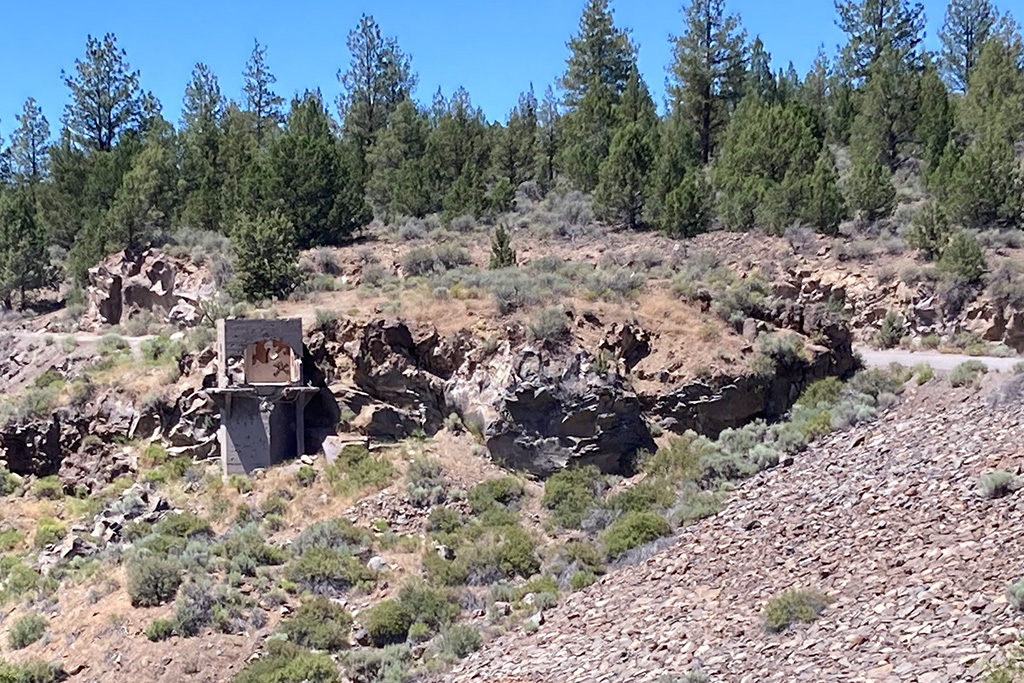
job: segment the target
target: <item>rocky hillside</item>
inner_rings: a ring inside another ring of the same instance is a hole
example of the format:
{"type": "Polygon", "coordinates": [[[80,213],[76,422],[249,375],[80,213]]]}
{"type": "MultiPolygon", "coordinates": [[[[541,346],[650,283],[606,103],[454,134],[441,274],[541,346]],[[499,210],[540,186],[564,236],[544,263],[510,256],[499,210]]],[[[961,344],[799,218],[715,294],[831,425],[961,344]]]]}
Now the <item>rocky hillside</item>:
{"type": "Polygon", "coordinates": [[[446,681],[634,681],[681,680],[688,674],[706,674],[708,681],[983,681],[990,661],[999,660],[1024,629],[1024,613],[1007,599],[1007,585],[1021,578],[1020,556],[1024,549],[1024,498],[1010,489],[993,491],[978,481],[994,469],[1020,473],[1024,465],[1024,380],[991,380],[990,396],[933,385],[910,390],[901,405],[876,422],[822,439],[788,465],[756,476],[741,486],[724,512],[684,530],[673,544],[639,564],[611,574],[543,615],[543,623],[535,633],[508,633],[474,654],[446,681]],[[766,630],[764,610],[771,600],[792,589],[822,592],[825,606],[819,619],[774,634],[766,630]]]}

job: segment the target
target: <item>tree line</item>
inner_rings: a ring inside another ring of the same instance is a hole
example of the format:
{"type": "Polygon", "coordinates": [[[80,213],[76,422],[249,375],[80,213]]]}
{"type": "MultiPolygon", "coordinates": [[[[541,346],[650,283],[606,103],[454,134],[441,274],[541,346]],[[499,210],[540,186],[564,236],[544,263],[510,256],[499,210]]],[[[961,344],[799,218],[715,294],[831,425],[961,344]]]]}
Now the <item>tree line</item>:
{"type": "MultiPolygon", "coordinates": [[[[216,74],[197,63],[184,92],[181,121],[171,124],[112,34],[87,39],[85,53],[63,77],[69,97],[55,135],[37,103],[29,97],[0,156],[0,297],[6,302],[63,277],[81,283],[88,268],[112,251],[139,250],[184,226],[230,234],[243,261],[291,261],[299,249],[342,244],[370,221],[440,213],[445,222],[462,215],[491,216],[510,210],[525,183],[538,195],[568,187],[592,194],[598,217],[610,223],[687,237],[717,227],[781,232],[797,222],[831,235],[850,216],[872,221],[891,216],[897,201],[894,173],[919,175],[929,199],[915,232],[920,243],[939,252],[956,228],[1019,227],[1024,219],[1024,189],[1015,147],[1024,135],[1024,49],[1016,21],[987,0],[950,0],[936,54],[924,50],[924,7],[909,0],[835,0],[836,22],[848,39],[831,57],[822,48],[807,74],[775,67],[763,41],[749,38],[738,15],[728,13],[723,0],[693,0],[683,8],[683,25],[673,41],[665,113],[661,116],[637,67],[637,49],[628,31],[616,24],[607,0],[586,0],[563,76],[539,96],[530,85],[503,122],[489,123],[464,88],[422,104],[411,98],[417,82],[410,56],[367,15],[348,35],[349,65],[338,72],[342,93],[333,110],[318,88],[286,99],[277,93],[266,46],[256,41],[244,69],[244,95],[237,101],[222,95],[216,74]],[[849,167],[842,180],[837,158],[849,167]]],[[[248,273],[249,293],[279,293],[281,288],[258,272],[248,273]]]]}

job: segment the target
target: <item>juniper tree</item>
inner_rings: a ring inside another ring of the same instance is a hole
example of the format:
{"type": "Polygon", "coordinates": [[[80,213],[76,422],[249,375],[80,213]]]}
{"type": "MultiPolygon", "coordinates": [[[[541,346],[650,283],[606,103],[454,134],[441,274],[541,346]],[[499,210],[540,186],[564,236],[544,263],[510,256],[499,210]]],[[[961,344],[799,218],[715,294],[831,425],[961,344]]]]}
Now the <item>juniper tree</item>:
{"type": "Polygon", "coordinates": [[[387,223],[401,215],[423,216],[431,207],[426,175],[425,156],[429,125],[426,117],[411,99],[405,99],[393,112],[385,129],[379,132],[376,142],[366,158],[370,176],[366,186],[366,196],[378,216],[387,223]]]}
{"type": "Polygon", "coordinates": [[[499,223],[495,229],[491,244],[490,269],[500,269],[516,266],[516,252],[511,246],[510,235],[507,229],[503,223],[499,223]]]}
{"type": "Polygon", "coordinates": [[[804,206],[801,212],[801,218],[824,234],[834,236],[838,234],[840,224],[846,216],[846,205],[839,187],[839,179],[835,167],[835,158],[828,146],[823,145],[812,171],[806,182],[806,186],[804,206]]]}
{"type": "Polygon", "coordinates": [[[520,94],[518,104],[509,114],[506,126],[498,131],[494,152],[494,164],[498,176],[506,179],[513,189],[522,183],[535,177],[538,148],[538,104],[531,85],[528,91],[520,94]]]}
{"type": "Polygon", "coordinates": [[[0,194],[0,295],[8,309],[12,304],[12,295],[18,293],[19,305],[24,308],[28,291],[50,284],[53,278],[47,255],[48,240],[45,229],[38,220],[31,188],[23,187],[0,194]]]}
{"type": "Polygon", "coordinates": [[[230,233],[237,254],[236,277],[236,286],[240,294],[251,301],[286,296],[301,282],[301,274],[298,267],[298,250],[296,246],[294,225],[278,211],[251,216],[245,213],[236,214],[230,233]]]}
{"type": "Polygon", "coordinates": [[[954,124],[953,110],[946,87],[934,66],[929,63],[920,82],[919,97],[919,116],[915,132],[916,136],[922,147],[922,154],[926,172],[930,173],[937,168],[952,132],[954,124]]]}

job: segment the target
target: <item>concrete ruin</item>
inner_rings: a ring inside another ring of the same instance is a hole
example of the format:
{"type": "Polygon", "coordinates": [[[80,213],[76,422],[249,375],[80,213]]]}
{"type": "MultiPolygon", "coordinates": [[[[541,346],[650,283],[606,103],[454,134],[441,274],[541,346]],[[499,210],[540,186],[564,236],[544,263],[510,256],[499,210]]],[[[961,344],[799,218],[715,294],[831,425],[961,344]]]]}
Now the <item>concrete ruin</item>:
{"type": "Polygon", "coordinates": [[[217,386],[207,391],[220,407],[221,421],[219,439],[224,475],[247,474],[305,453],[305,409],[307,402],[319,392],[318,388],[306,385],[303,375],[303,335],[301,319],[273,320],[222,320],[217,321],[217,386]]]}

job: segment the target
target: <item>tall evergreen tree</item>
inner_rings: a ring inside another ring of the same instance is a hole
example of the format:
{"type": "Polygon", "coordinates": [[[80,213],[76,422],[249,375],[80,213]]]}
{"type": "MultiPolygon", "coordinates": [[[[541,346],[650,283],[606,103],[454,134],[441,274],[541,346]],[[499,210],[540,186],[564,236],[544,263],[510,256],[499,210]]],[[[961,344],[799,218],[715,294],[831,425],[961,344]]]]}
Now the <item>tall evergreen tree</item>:
{"type": "Polygon", "coordinates": [[[544,190],[548,190],[554,185],[556,173],[556,161],[562,144],[561,119],[559,104],[552,87],[548,86],[538,109],[538,148],[536,177],[544,190]]]}
{"type": "Polygon", "coordinates": [[[236,275],[236,285],[240,294],[251,301],[286,296],[301,282],[301,273],[298,267],[298,250],[295,237],[295,228],[288,218],[277,211],[252,215],[241,213],[234,218],[230,232],[237,256],[236,275]]]}
{"type": "Polygon", "coordinates": [[[182,196],[181,219],[185,224],[208,230],[219,230],[222,217],[222,188],[224,180],[223,139],[221,121],[224,115],[225,104],[216,75],[205,64],[197,63],[193,70],[191,80],[185,90],[180,128],[181,156],[181,184],[182,196]]]}
{"type": "Polygon", "coordinates": [[[771,68],[771,55],[765,48],[760,36],[757,36],[749,51],[747,75],[743,94],[755,94],[768,104],[775,103],[778,87],[776,80],[771,68]]]}
{"type": "Polygon", "coordinates": [[[301,97],[293,100],[285,129],[272,146],[269,162],[272,205],[295,227],[296,244],[303,249],[317,246],[338,245],[349,239],[356,230],[370,221],[372,214],[362,197],[362,186],[359,181],[354,154],[347,151],[332,133],[332,122],[319,92],[307,92],[301,97]]]}
{"type": "Polygon", "coordinates": [[[430,128],[426,115],[422,113],[411,99],[405,99],[390,116],[388,125],[379,135],[367,158],[370,175],[366,188],[366,195],[377,216],[387,223],[401,215],[423,216],[430,210],[431,202],[427,180],[424,156],[430,128]]]}
{"type": "Polygon", "coordinates": [[[580,189],[591,192],[597,184],[600,161],[607,156],[612,139],[614,124],[614,109],[627,83],[635,52],[627,32],[616,27],[607,0],[588,0],[580,20],[579,32],[567,43],[571,53],[567,63],[567,70],[561,80],[566,110],[563,129],[564,139],[561,164],[567,175],[580,189]]]}
{"type": "Polygon", "coordinates": [[[701,159],[704,164],[709,163],[715,148],[716,137],[728,122],[729,110],[737,104],[741,95],[744,72],[744,52],[745,32],[741,30],[739,16],[724,14],[724,0],[693,0],[684,10],[684,32],[679,36],[672,37],[674,48],[674,61],[670,71],[669,91],[674,112],[687,118],[699,132],[701,159]]]}
{"type": "Polygon", "coordinates": [[[20,306],[24,307],[27,297],[27,292],[51,283],[53,278],[47,255],[47,238],[45,230],[37,219],[35,203],[31,188],[25,187],[0,194],[0,295],[6,307],[11,308],[13,294],[19,294],[20,306]]]}
{"type": "Polygon", "coordinates": [[[919,97],[919,117],[916,129],[916,136],[922,146],[923,158],[926,172],[931,173],[937,168],[950,137],[954,124],[953,110],[946,87],[939,75],[937,69],[929,62],[921,79],[919,97]]]}
{"type": "Polygon", "coordinates": [[[806,182],[805,199],[800,217],[821,233],[834,236],[838,234],[840,224],[846,216],[845,202],[839,187],[839,180],[835,165],[835,158],[828,146],[823,145],[812,172],[806,182]]]}
{"type": "Polygon", "coordinates": [[[268,171],[267,151],[260,148],[256,136],[255,117],[253,113],[242,110],[236,102],[229,102],[223,115],[221,129],[220,164],[223,170],[223,182],[221,186],[221,214],[225,228],[238,212],[252,211],[257,208],[269,210],[268,171]]]}
{"type": "Polygon", "coordinates": [[[1024,218],[1024,179],[1016,156],[1013,142],[995,122],[983,128],[973,143],[962,154],[945,187],[946,211],[955,222],[968,229],[982,229],[992,227],[1020,227],[1024,218]]]}
{"type": "Polygon", "coordinates": [[[154,130],[148,134],[145,146],[134,158],[130,170],[124,174],[122,182],[115,195],[105,221],[105,252],[124,250],[135,252],[148,245],[169,228],[176,200],[177,172],[173,143],[173,129],[166,123],[162,134],[154,130]]]}
{"type": "Polygon", "coordinates": [[[127,61],[126,51],[118,47],[114,34],[108,33],[100,40],[90,35],[87,39],[85,59],[76,59],[74,74],[61,74],[70,91],[71,101],[65,108],[64,123],[75,143],[90,151],[110,151],[125,131],[142,126],[148,109],[152,107],[153,99],[144,95],[139,84],[139,72],[132,70],[127,61]]]}
{"type": "Polygon", "coordinates": [[[995,6],[988,0],[951,0],[947,8],[942,28],[939,35],[942,43],[940,55],[940,64],[941,72],[953,90],[963,93],[967,92],[970,75],[980,57],[981,50],[995,27],[998,16],[995,6]]]}
{"type": "Polygon", "coordinates": [[[632,229],[639,227],[644,214],[645,200],[649,190],[649,176],[654,167],[658,120],[655,107],[645,84],[634,66],[620,103],[616,108],[617,129],[607,158],[601,163],[598,184],[595,191],[595,206],[600,216],[606,220],[619,222],[632,229]]]}
{"type": "MultiPolygon", "coordinates": [[[[680,224],[686,220],[677,212],[688,202],[680,201],[682,195],[677,195],[673,205],[676,211],[671,210],[669,195],[677,190],[695,173],[703,177],[703,171],[700,167],[699,141],[696,132],[686,119],[671,111],[660,127],[658,147],[654,169],[651,175],[649,192],[645,206],[647,214],[646,220],[669,234],[680,234],[680,224]]],[[[695,194],[698,189],[694,182],[688,182],[688,197],[696,198],[695,194]]]]}
{"type": "Polygon", "coordinates": [[[836,23],[848,36],[848,44],[843,48],[842,63],[847,74],[854,79],[868,78],[871,67],[888,51],[893,51],[897,60],[909,66],[918,66],[921,55],[920,46],[924,36],[925,18],[923,4],[909,0],[835,0],[835,6],[838,16],[836,23]]]}
{"type": "Polygon", "coordinates": [[[387,124],[389,117],[399,104],[410,97],[418,79],[412,71],[410,57],[403,53],[394,37],[385,38],[372,15],[362,15],[358,27],[349,32],[347,43],[350,54],[350,65],[346,71],[339,70],[337,77],[344,89],[338,104],[346,135],[351,136],[358,144],[360,165],[366,153],[376,140],[379,133],[387,124]]]}
{"type": "Polygon", "coordinates": [[[243,97],[246,111],[252,114],[256,139],[259,145],[264,146],[268,132],[276,130],[283,119],[280,109],[285,100],[271,89],[276,82],[276,78],[269,70],[266,64],[267,47],[254,40],[254,47],[243,73],[244,82],[243,97]]]}
{"type": "Polygon", "coordinates": [[[915,73],[911,72],[895,51],[886,48],[871,67],[866,88],[860,98],[860,110],[853,123],[851,134],[851,145],[863,151],[869,149],[865,154],[882,160],[890,172],[896,169],[907,144],[914,141],[918,120],[919,91],[920,81],[915,73]]]}
{"type": "Polygon", "coordinates": [[[1002,36],[995,36],[987,42],[972,73],[970,87],[957,112],[958,128],[975,136],[988,126],[996,126],[1010,139],[1015,140],[1024,134],[1024,51],[1019,35],[1008,41],[1002,36]]]}
{"type": "Polygon", "coordinates": [[[468,92],[461,88],[453,94],[450,102],[439,100],[436,123],[428,138],[426,158],[429,181],[432,191],[432,210],[444,210],[447,220],[463,213],[477,213],[483,209],[486,184],[483,174],[488,167],[491,154],[488,131],[481,110],[473,105],[468,92]]]}
{"type": "Polygon", "coordinates": [[[498,137],[495,147],[495,166],[499,177],[506,179],[513,190],[523,182],[534,179],[536,171],[536,162],[538,151],[538,135],[539,129],[538,104],[531,85],[529,91],[520,94],[517,106],[510,112],[506,126],[498,131],[498,137]]]}
{"type": "Polygon", "coordinates": [[[34,187],[40,183],[47,175],[49,166],[49,157],[50,135],[49,123],[34,99],[29,97],[24,104],[23,113],[17,116],[19,126],[12,135],[11,146],[11,163],[14,176],[22,182],[34,187]]]}

